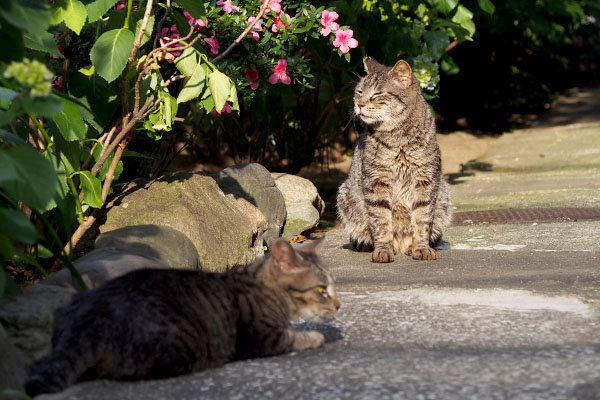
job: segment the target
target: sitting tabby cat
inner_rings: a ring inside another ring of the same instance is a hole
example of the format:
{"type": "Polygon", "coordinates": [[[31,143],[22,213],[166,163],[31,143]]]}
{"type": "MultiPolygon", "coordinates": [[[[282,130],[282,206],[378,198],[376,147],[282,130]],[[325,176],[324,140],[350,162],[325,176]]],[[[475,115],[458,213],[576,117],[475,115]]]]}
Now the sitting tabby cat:
{"type": "Polygon", "coordinates": [[[77,381],[98,378],[130,380],[164,378],[220,366],[232,360],[274,355],[319,347],[324,344],[324,336],[316,331],[295,331],[290,324],[290,319],[323,320],[333,316],[340,305],[335,293],[333,279],[323,266],[316,252],[319,242],[308,243],[295,251],[287,241],[278,240],[271,253],[246,267],[234,268],[222,274],[179,270],[138,270],[115,279],[93,290],[76,295],[57,320],[52,352],[35,363],[30,369],[25,391],[32,396],[41,393],[58,392],[77,381]]]}
{"type": "Polygon", "coordinates": [[[393,68],[382,65],[367,56],[363,61],[367,75],[360,80],[355,89],[354,102],[354,112],[368,128],[359,139],[347,180],[340,187],[337,197],[337,203],[339,215],[352,244],[359,251],[372,251],[372,262],[390,262],[394,260],[394,255],[400,252],[419,260],[431,260],[436,258],[435,250],[429,246],[438,241],[451,219],[451,208],[449,188],[442,175],[440,150],[437,142],[435,122],[429,105],[424,98],[409,65],[403,60],[397,62],[393,68]]]}

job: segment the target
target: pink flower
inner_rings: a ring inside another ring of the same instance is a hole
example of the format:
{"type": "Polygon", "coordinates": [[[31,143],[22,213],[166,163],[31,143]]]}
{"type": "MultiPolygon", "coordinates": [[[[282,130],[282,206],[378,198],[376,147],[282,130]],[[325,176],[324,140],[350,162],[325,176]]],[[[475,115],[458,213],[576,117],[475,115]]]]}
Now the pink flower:
{"type": "Polygon", "coordinates": [[[334,47],[339,47],[343,55],[344,54],[348,53],[350,48],[356,48],[358,45],[358,41],[352,37],[354,32],[350,29],[345,30],[336,30],[336,37],[333,43],[334,47]]]}
{"type": "Polygon", "coordinates": [[[55,86],[57,91],[61,92],[63,88],[63,82],[62,77],[56,77],[52,82],[55,86]]]}
{"type": "Polygon", "coordinates": [[[244,71],[244,75],[245,75],[247,79],[251,84],[250,86],[252,90],[256,90],[259,86],[259,81],[258,83],[259,75],[259,74],[257,70],[251,70],[246,68],[244,71]]]}
{"type": "Polygon", "coordinates": [[[216,37],[216,32],[213,32],[211,38],[207,38],[203,39],[211,46],[210,52],[215,55],[219,53],[219,49],[220,45],[218,41],[215,37],[216,37]]]}
{"type": "MultiPolygon", "coordinates": [[[[117,10],[121,10],[125,8],[126,8],[126,0],[122,0],[121,3],[117,4],[114,8],[117,10]]],[[[135,5],[133,5],[132,8],[132,10],[135,10],[139,7],[135,5]]]]}
{"type": "MultiPolygon", "coordinates": [[[[181,37],[176,26],[177,25],[173,25],[169,28],[165,27],[161,30],[161,35],[162,39],[160,40],[161,46],[165,44],[164,43],[172,41],[172,40],[181,38],[181,37]]],[[[180,50],[170,50],[167,52],[171,53],[174,58],[178,57],[183,52],[180,50]]],[[[173,42],[168,45],[167,48],[174,48],[179,47],[182,45],[178,42],[173,42]]],[[[167,59],[168,63],[173,63],[173,59],[167,59]]]]}
{"type": "Polygon", "coordinates": [[[218,117],[222,115],[223,114],[230,114],[232,111],[228,103],[225,103],[220,113],[216,110],[216,107],[213,108],[212,112],[213,116],[218,117]]]}
{"type": "MultiPolygon", "coordinates": [[[[281,17],[281,12],[279,15],[273,18],[273,23],[271,27],[271,31],[275,33],[279,31],[280,29],[284,29],[287,27],[281,17]]],[[[284,14],[286,19],[291,22],[291,17],[286,13],[282,13],[284,14]]],[[[293,24],[290,24],[289,27],[293,28],[293,24]]]]}
{"type": "Polygon", "coordinates": [[[286,70],[287,66],[287,61],[284,59],[280,59],[277,65],[271,68],[274,73],[269,76],[269,81],[271,84],[275,84],[280,81],[287,86],[292,82],[286,70]]]}
{"type": "Polygon", "coordinates": [[[321,35],[326,36],[330,34],[332,30],[336,32],[339,28],[338,23],[334,22],[339,16],[336,11],[330,12],[325,9],[322,13],[321,24],[323,27],[321,30],[321,35]]]}
{"type": "MultiPolygon", "coordinates": [[[[280,13],[281,11],[281,4],[280,4],[282,0],[267,0],[269,1],[268,6],[266,12],[273,11],[276,13],[280,13]]],[[[265,0],[262,0],[262,3],[265,3],[265,0]]]]}
{"type": "Polygon", "coordinates": [[[197,30],[199,30],[204,27],[208,25],[208,20],[206,17],[203,21],[201,18],[196,19],[191,16],[187,10],[184,10],[184,15],[186,19],[187,19],[190,26],[197,30]]]}
{"type": "Polygon", "coordinates": [[[223,1],[224,0],[218,0],[216,4],[220,6],[223,6],[223,10],[227,13],[231,13],[233,11],[240,11],[240,8],[237,6],[233,5],[231,0],[227,0],[223,1]]]}
{"type": "MultiPolygon", "coordinates": [[[[263,30],[262,26],[261,24],[257,22],[258,23],[254,23],[253,27],[254,31],[251,33],[253,37],[257,42],[260,41],[260,37],[258,32],[262,32],[263,30]]],[[[253,16],[247,19],[246,23],[251,23],[255,21],[257,19],[253,16]]]]}

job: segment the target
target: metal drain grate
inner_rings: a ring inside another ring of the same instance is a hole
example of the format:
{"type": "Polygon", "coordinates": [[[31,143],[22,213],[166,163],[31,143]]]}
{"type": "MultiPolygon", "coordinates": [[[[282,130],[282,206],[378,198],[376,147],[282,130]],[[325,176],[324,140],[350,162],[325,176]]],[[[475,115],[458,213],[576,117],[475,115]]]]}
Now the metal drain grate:
{"type": "Polygon", "coordinates": [[[506,209],[496,210],[478,211],[458,212],[453,215],[453,225],[463,225],[483,223],[490,223],[499,224],[529,222],[548,222],[567,221],[590,220],[600,220],[600,207],[594,208],[542,208],[520,209],[506,209]]]}

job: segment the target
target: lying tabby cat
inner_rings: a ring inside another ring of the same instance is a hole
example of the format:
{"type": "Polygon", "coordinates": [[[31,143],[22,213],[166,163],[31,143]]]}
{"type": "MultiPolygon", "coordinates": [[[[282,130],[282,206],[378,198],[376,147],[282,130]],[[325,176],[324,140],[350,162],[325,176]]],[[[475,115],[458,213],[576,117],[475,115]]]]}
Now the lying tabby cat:
{"type": "Polygon", "coordinates": [[[32,396],[42,393],[58,392],[77,381],[98,378],[130,380],[164,378],[220,366],[232,360],[274,355],[319,347],[324,344],[324,336],[316,331],[295,331],[289,321],[301,319],[318,321],[333,317],[340,305],[335,293],[333,279],[324,267],[316,253],[319,242],[308,243],[295,251],[287,241],[278,240],[271,253],[246,267],[236,268],[221,274],[178,270],[138,270],[115,279],[91,291],[78,294],[57,320],[52,352],[39,360],[31,367],[25,391],[32,396]]]}
{"type": "Polygon", "coordinates": [[[363,61],[367,75],[356,85],[354,99],[354,112],[367,127],[356,147],[349,175],[338,191],[337,202],[339,216],[354,247],[360,251],[372,251],[372,262],[391,262],[399,252],[420,260],[436,259],[435,250],[429,246],[438,241],[451,219],[451,208],[449,188],[442,176],[440,149],[437,142],[435,122],[429,105],[422,95],[417,81],[409,65],[403,60],[397,62],[393,68],[382,65],[367,56],[363,61]]]}

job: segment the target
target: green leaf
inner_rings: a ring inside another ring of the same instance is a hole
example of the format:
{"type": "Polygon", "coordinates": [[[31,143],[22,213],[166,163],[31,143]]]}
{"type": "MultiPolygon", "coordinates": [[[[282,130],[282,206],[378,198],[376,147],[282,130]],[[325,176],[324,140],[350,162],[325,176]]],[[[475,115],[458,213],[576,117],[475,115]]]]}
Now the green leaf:
{"type": "Polygon", "coordinates": [[[190,13],[191,16],[196,19],[204,16],[205,14],[204,2],[195,0],[178,0],[177,3],[190,13]]]}
{"type": "Polygon", "coordinates": [[[87,131],[87,127],[79,110],[76,104],[63,98],[62,100],[62,110],[52,117],[64,139],[68,141],[81,140],[84,138],[87,131]]]}
{"type": "Polygon", "coordinates": [[[67,27],[79,35],[83,26],[84,26],[88,14],[85,5],[79,0],[56,0],[53,6],[51,18],[51,23],[55,25],[64,21],[67,27]]]}
{"type": "Polygon", "coordinates": [[[85,202],[92,207],[96,208],[100,208],[102,206],[101,191],[101,181],[97,178],[92,175],[90,171],[85,170],[75,172],[75,174],[79,174],[80,178],[80,185],[82,190],[83,190],[85,202]]]}
{"type": "Polygon", "coordinates": [[[459,1],[455,0],[435,0],[429,2],[438,10],[443,13],[447,15],[453,11],[456,7],[459,1]]]}
{"type": "Polygon", "coordinates": [[[59,189],[59,183],[52,163],[37,151],[28,146],[18,146],[14,145],[7,148],[3,146],[0,149],[0,183],[0,187],[16,201],[22,202],[34,209],[45,211],[53,205],[55,196],[59,189]]]}
{"type": "Polygon", "coordinates": [[[424,31],[424,38],[428,48],[433,56],[437,59],[441,57],[444,53],[450,42],[448,35],[445,31],[440,30],[436,31],[424,31]]]}
{"type": "Polygon", "coordinates": [[[123,152],[123,157],[131,157],[148,159],[152,160],[152,157],[150,157],[141,153],[133,151],[128,150],[123,152]]]}
{"type": "Polygon", "coordinates": [[[92,65],[86,68],[87,67],[84,67],[81,68],[77,71],[79,72],[86,76],[91,76],[95,74],[95,67],[92,65]]]}
{"type": "Polygon", "coordinates": [[[15,29],[12,25],[6,24],[0,24],[0,39],[2,42],[2,51],[0,51],[0,61],[8,63],[11,61],[21,61],[25,54],[25,50],[23,34],[19,29],[15,29]]]}
{"type": "MultiPolygon", "coordinates": [[[[141,43],[140,46],[142,46],[150,40],[152,35],[154,24],[155,19],[154,15],[151,15],[148,20],[148,21],[144,34],[141,39],[141,43]]],[[[136,28],[135,37],[137,37],[139,33],[143,19],[139,19],[136,23],[136,28]]]]}
{"type": "Polygon", "coordinates": [[[26,112],[32,113],[36,115],[47,117],[51,117],[62,109],[61,102],[62,101],[52,96],[50,97],[41,97],[26,99],[23,100],[22,105],[26,112]]]}
{"type": "Polygon", "coordinates": [[[97,73],[110,83],[119,77],[125,67],[135,39],[133,32],[125,28],[121,28],[108,31],[102,34],[93,46],[90,54],[92,62],[96,69],[97,73]]]}
{"type": "Polygon", "coordinates": [[[451,20],[456,23],[460,25],[462,25],[464,22],[471,21],[473,17],[473,13],[465,7],[461,5],[460,4],[451,20]]]}
{"type": "Polygon", "coordinates": [[[60,56],[54,37],[50,32],[44,32],[36,36],[28,34],[23,34],[24,43],[25,47],[31,49],[47,53],[51,55],[60,56]]]}
{"type": "Polygon", "coordinates": [[[232,104],[231,109],[239,112],[239,104],[236,87],[234,83],[232,82],[231,82],[229,95],[228,99],[232,104]]]}
{"type": "Polygon", "coordinates": [[[0,208],[0,233],[12,238],[22,243],[34,244],[39,237],[38,233],[35,227],[22,211],[18,210],[0,208]]]}
{"type": "Polygon", "coordinates": [[[196,51],[191,48],[186,48],[183,52],[179,57],[175,59],[174,63],[176,67],[181,73],[187,77],[191,77],[194,73],[199,64],[196,55],[196,51]]]}
{"type": "Polygon", "coordinates": [[[99,19],[115,5],[119,0],[96,0],[86,5],[88,16],[88,20],[90,23],[95,21],[99,19]]]}
{"type": "Polygon", "coordinates": [[[206,78],[204,69],[202,69],[201,61],[196,64],[191,76],[188,80],[185,85],[182,89],[177,98],[177,104],[182,103],[193,99],[199,96],[206,88],[206,78]]]}
{"type": "Polygon", "coordinates": [[[229,97],[230,87],[230,80],[228,76],[217,70],[214,70],[208,77],[208,85],[211,91],[214,101],[216,110],[219,112],[222,110],[229,97]]]}
{"type": "Polygon", "coordinates": [[[0,130],[0,139],[1,139],[13,142],[20,145],[27,145],[27,142],[26,142],[20,137],[16,135],[11,132],[1,129],[0,130]]]}
{"type": "Polygon", "coordinates": [[[495,7],[491,0],[478,0],[478,4],[481,9],[486,12],[490,14],[493,14],[495,11],[495,7]]]}
{"type": "Polygon", "coordinates": [[[47,1],[33,0],[0,0],[0,15],[11,25],[17,27],[26,32],[34,36],[39,35],[46,31],[50,23],[50,5],[47,1]]]}
{"type": "Polygon", "coordinates": [[[467,30],[471,36],[475,33],[475,25],[472,20],[473,16],[472,12],[462,5],[459,5],[455,14],[451,20],[459,25],[463,28],[467,30]]]}
{"type": "Polygon", "coordinates": [[[69,82],[70,82],[69,89],[70,94],[89,107],[93,111],[93,115],[82,110],[82,115],[87,122],[91,117],[103,128],[108,125],[117,110],[119,102],[119,93],[114,84],[110,84],[104,79],[96,74],[89,76],[77,72],[70,75],[69,82]]]}
{"type": "Polygon", "coordinates": [[[200,103],[207,113],[209,113],[215,108],[215,104],[213,96],[208,96],[210,97],[204,98],[202,99],[200,103]]]}

